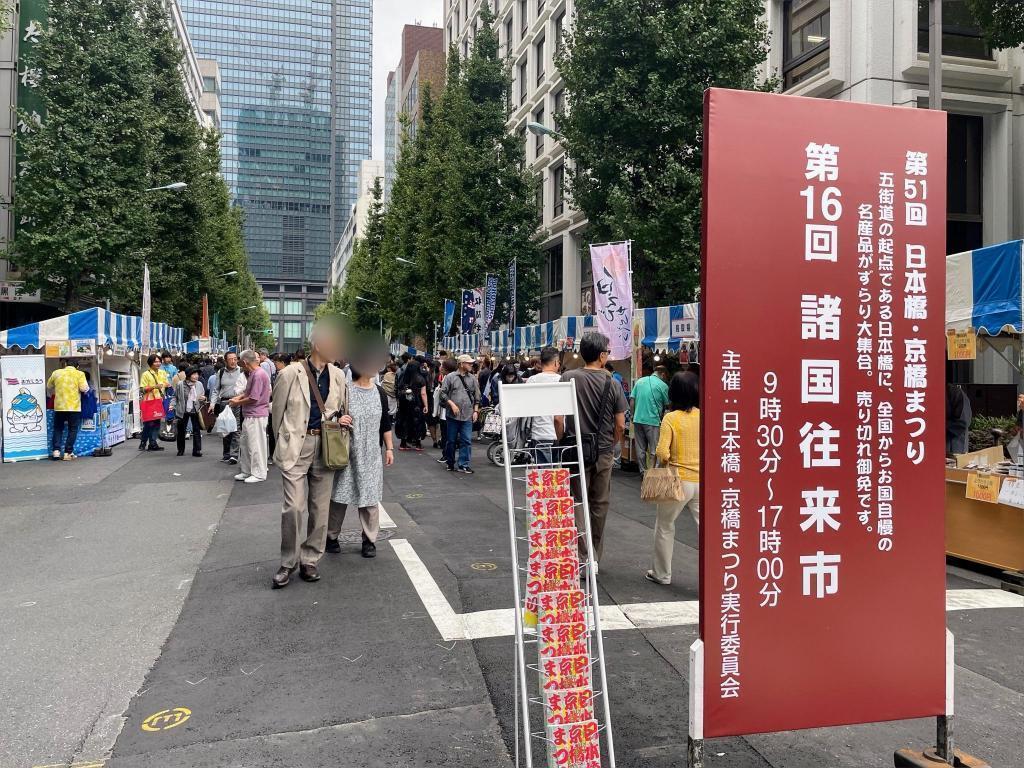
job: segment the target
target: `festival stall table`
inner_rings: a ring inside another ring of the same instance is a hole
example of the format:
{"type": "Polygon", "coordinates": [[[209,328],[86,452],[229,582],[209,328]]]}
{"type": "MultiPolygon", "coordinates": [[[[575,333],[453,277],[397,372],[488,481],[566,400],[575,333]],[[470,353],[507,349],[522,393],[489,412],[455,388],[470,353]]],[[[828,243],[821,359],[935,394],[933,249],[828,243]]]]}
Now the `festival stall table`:
{"type": "MultiPolygon", "coordinates": [[[[76,455],[90,455],[96,448],[117,445],[142,428],[137,418],[138,404],[139,355],[142,347],[142,319],[92,308],[86,310],[0,332],[0,347],[6,354],[0,360],[0,373],[8,368],[17,369],[23,378],[37,388],[30,395],[45,407],[45,383],[64,358],[78,358],[96,391],[98,403],[94,419],[84,419],[74,448],[76,455]]],[[[163,323],[150,323],[150,348],[179,352],[183,349],[183,331],[163,323]]],[[[18,455],[13,461],[48,456],[48,439],[41,456],[35,444],[30,455],[18,455]]],[[[41,416],[46,423],[45,435],[52,433],[53,411],[47,410],[41,416]]],[[[5,418],[4,429],[7,438],[15,425],[5,418]]],[[[11,392],[5,387],[4,392],[12,402],[19,393],[11,392]]],[[[27,410],[28,402],[22,396],[18,406],[27,410]]],[[[25,437],[25,432],[17,432],[19,439],[25,437]]]]}
{"type": "MultiPolygon", "coordinates": [[[[946,325],[950,349],[968,349],[961,359],[973,359],[976,344],[991,336],[1009,336],[1019,346],[1024,328],[1024,278],[1024,241],[1018,240],[946,257],[946,325]]],[[[1024,571],[1024,493],[1016,492],[1024,486],[1024,481],[973,467],[969,456],[956,456],[957,466],[946,468],[946,554],[990,566],[1017,571],[1024,571]]],[[[976,463],[995,467],[1002,458],[1002,448],[998,448],[976,463]]]]}

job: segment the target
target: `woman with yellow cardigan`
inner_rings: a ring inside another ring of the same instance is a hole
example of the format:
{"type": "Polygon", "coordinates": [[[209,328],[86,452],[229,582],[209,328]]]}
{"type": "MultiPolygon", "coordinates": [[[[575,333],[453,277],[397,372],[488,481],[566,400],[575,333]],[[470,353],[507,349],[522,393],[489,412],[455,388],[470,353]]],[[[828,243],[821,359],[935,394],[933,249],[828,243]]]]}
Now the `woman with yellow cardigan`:
{"type": "Polygon", "coordinates": [[[689,509],[695,522],[699,523],[700,412],[699,407],[699,378],[693,372],[676,372],[669,383],[670,411],[663,417],[656,453],[660,465],[675,468],[682,482],[683,494],[682,501],[658,502],[654,535],[654,568],[646,572],[645,579],[666,586],[671,583],[671,571],[676,519],[684,509],[689,509]]]}

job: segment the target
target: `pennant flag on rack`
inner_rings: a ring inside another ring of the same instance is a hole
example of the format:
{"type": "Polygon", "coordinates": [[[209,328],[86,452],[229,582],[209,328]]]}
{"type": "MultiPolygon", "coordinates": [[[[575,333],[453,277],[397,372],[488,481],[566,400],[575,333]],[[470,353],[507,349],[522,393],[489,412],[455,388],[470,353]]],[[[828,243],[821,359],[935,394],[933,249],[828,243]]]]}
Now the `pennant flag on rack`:
{"type": "Polygon", "coordinates": [[[441,335],[446,337],[451,331],[455,316],[456,302],[453,300],[446,299],[444,309],[444,320],[441,335]]]}
{"type": "Polygon", "coordinates": [[[590,245],[595,293],[595,311],[600,332],[610,339],[610,359],[615,360],[630,359],[634,305],[631,278],[631,243],[627,242],[590,245]]]}

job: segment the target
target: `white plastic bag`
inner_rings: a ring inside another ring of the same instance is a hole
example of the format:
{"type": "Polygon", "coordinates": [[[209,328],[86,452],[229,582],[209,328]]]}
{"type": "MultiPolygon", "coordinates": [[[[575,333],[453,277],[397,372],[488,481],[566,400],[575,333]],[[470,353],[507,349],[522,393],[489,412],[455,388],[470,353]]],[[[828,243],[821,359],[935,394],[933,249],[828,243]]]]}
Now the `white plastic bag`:
{"type": "Polygon", "coordinates": [[[238,431],[238,424],[231,407],[225,407],[223,411],[218,415],[212,430],[213,434],[224,437],[238,431]]]}

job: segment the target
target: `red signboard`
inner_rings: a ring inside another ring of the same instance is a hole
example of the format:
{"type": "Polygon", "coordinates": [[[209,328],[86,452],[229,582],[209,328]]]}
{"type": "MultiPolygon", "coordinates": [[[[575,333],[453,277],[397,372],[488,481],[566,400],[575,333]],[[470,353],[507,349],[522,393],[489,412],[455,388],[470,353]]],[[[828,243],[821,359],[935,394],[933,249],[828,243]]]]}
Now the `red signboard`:
{"type": "Polygon", "coordinates": [[[942,715],[945,690],[944,446],[945,114],[924,110],[714,89],[706,93],[705,206],[702,307],[701,637],[704,645],[703,732],[708,737],[942,715]]]}

